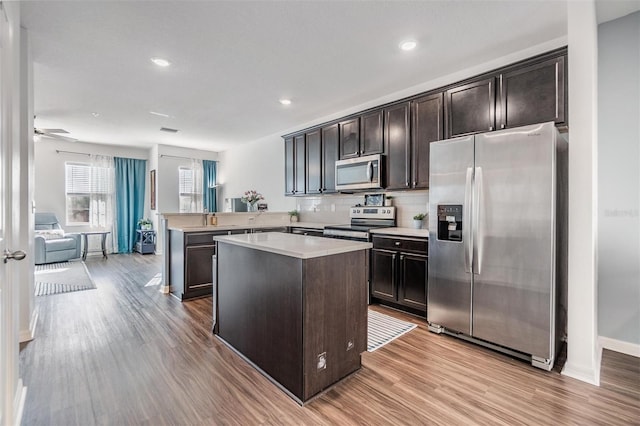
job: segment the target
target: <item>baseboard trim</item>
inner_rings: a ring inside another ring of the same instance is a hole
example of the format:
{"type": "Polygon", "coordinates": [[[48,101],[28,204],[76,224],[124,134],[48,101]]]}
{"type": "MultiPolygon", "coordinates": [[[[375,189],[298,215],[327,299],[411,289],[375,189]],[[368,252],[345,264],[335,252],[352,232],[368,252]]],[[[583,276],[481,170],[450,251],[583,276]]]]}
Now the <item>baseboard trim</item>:
{"type": "Polygon", "coordinates": [[[629,355],[640,358],[640,344],[636,344],[602,336],[598,336],[598,342],[602,348],[629,355]]]}
{"type": "Polygon", "coordinates": [[[602,348],[598,345],[596,356],[594,362],[596,364],[593,369],[576,366],[572,365],[567,362],[562,370],[561,374],[573,378],[596,386],[600,386],[600,372],[602,348]]]}
{"type": "Polygon", "coordinates": [[[35,330],[38,318],[38,313],[34,308],[31,318],[28,330],[24,330],[20,331],[19,336],[19,342],[21,343],[33,340],[35,337],[35,330]]]}

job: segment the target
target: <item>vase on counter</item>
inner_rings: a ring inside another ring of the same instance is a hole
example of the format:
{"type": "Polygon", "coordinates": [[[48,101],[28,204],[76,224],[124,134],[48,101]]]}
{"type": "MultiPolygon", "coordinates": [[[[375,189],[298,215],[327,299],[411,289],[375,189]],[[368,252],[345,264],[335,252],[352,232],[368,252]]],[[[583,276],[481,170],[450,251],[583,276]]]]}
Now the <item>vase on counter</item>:
{"type": "Polygon", "coordinates": [[[416,229],[421,229],[422,227],[422,220],[415,220],[414,218],[413,223],[413,228],[416,229]]]}
{"type": "Polygon", "coordinates": [[[257,204],[255,203],[247,203],[247,211],[250,212],[257,212],[257,204]]]}

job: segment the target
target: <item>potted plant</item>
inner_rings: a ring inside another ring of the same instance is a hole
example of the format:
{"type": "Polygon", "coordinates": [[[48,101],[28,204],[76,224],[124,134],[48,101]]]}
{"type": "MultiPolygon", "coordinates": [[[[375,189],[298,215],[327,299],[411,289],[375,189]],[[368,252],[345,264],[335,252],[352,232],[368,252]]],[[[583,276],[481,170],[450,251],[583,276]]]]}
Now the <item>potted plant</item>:
{"type": "Polygon", "coordinates": [[[141,219],[137,222],[140,229],[145,230],[151,230],[153,226],[153,222],[150,220],[152,219],[144,218],[142,219],[141,219]]]}
{"type": "Polygon", "coordinates": [[[291,210],[293,211],[289,211],[288,213],[290,217],[290,222],[298,222],[299,216],[299,212],[296,210],[291,210]]]}
{"type": "Polygon", "coordinates": [[[421,229],[422,227],[422,223],[425,217],[425,214],[421,213],[417,214],[413,217],[413,225],[415,229],[421,229]]]}
{"type": "Polygon", "coordinates": [[[385,206],[392,206],[393,204],[393,196],[389,195],[390,196],[385,196],[384,205],[385,206]]]}

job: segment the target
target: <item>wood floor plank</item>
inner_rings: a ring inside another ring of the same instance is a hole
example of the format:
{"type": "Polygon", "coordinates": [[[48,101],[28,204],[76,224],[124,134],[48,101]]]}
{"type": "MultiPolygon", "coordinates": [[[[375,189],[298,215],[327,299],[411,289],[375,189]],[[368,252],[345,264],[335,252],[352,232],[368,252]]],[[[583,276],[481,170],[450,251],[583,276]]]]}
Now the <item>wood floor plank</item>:
{"type": "Polygon", "coordinates": [[[98,289],[36,298],[39,319],[34,340],[20,348],[21,375],[28,389],[23,425],[175,425],[194,424],[247,425],[406,425],[519,425],[595,424],[620,425],[640,424],[640,359],[605,350],[600,388],[561,375],[558,371],[544,372],[511,357],[448,336],[429,333],[423,319],[377,306],[372,309],[419,325],[416,329],[372,353],[362,354],[363,368],[302,408],[211,334],[211,297],[183,302],[144,285],[162,269],[162,257],[136,254],[89,258],[86,263],[98,289]]]}

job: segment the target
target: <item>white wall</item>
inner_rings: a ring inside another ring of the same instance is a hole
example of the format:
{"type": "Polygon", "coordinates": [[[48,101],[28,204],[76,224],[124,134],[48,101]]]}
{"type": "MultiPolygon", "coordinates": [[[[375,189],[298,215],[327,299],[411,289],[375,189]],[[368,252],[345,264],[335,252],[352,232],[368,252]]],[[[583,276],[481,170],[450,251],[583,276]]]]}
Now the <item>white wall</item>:
{"type": "Polygon", "coordinates": [[[597,331],[596,256],[595,252],[597,233],[597,155],[597,27],[594,0],[586,0],[578,2],[568,2],[568,32],[569,44],[568,67],[570,140],[569,147],[569,192],[568,291],[567,360],[562,373],[593,384],[599,384],[600,357],[596,342],[597,331]]]}
{"type": "MultiPolygon", "coordinates": [[[[284,197],[284,141],[278,136],[272,136],[264,139],[241,145],[235,148],[220,153],[219,171],[217,175],[218,183],[222,185],[218,198],[221,203],[227,198],[241,197],[245,191],[253,189],[262,194],[265,198],[264,202],[268,204],[269,211],[286,211],[293,210],[296,205],[294,197],[284,197]]],[[[221,204],[218,209],[223,209],[221,204]]]]}
{"type": "MultiPolygon", "coordinates": [[[[37,212],[51,212],[55,213],[65,231],[70,232],[80,232],[90,230],[89,226],[67,226],[65,222],[66,214],[65,179],[65,161],[80,162],[87,161],[90,157],[81,154],[91,154],[148,160],[150,150],[135,148],[78,142],[69,142],[59,141],[49,138],[43,138],[36,142],[34,151],[35,183],[34,199],[37,212]],[[56,150],[74,152],[74,153],[63,152],[57,153],[56,150]]],[[[145,185],[145,199],[144,216],[149,218],[149,186],[147,181],[145,185]]],[[[95,249],[94,245],[100,242],[91,240],[89,249],[95,249]]],[[[109,237],[108,247],[112,247],[111,237],[109,237]]],[[[149,169],[147,164],[147,177],[149,169]]]]}
{"type": "Polygon", "coordinates": [[[598,31],[598,103],[599,107],[598,154],[599,177],[598,182],[599,204],[598,229],[598,330],[601,337],[615,340],[604,345],[613,349],[624,347],[624,343],[635,345],[636,356],[640,356],[640,128],[640,11],[600,25],[598,31]]]}

